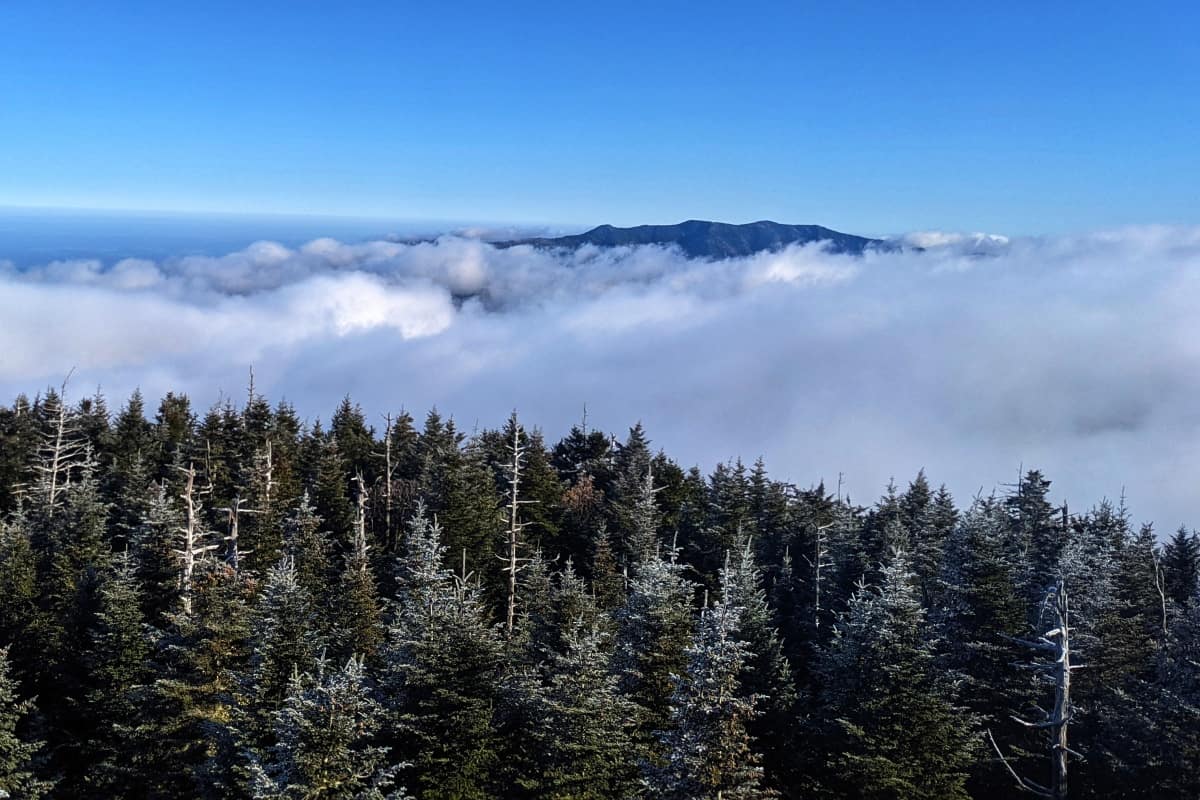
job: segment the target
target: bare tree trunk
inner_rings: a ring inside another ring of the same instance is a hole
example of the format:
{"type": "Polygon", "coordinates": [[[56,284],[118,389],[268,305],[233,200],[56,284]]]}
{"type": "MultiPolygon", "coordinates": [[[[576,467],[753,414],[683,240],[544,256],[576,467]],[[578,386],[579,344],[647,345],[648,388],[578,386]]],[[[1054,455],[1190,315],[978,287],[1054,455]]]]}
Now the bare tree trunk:
{"type": "Polygon", "coordinates": [[[1068,600],[1064,584],[1060,580],[1055,601],[1056,619],[1059,631],[1058,654],[1055,675],[1056,688],[1052,722],[1054,735],[1054,761],[1052,787],[1054,800],[1066,800],[1068,793],[1068,734],[1070,711],[1070,685],[1071,673],[1069,633],[1069,615],[1068,600]]]}
{"type": "Polygon", "coordinates": [[[1056,586],[1048,592],[1043,607],[1043,612],[1050,611],[1054,626],[1035,640],[1010,639],[1013,641],[1046,654],[1047,660],[1030,663],[1025,666],[1050,677],[1055,687],[1055,700],[1051,712],[1044,712],[1041,720],[1032,722],[1016,717],[1012,719],[1025,726],[1046,731],[1050,735],[1051,773],[1049,784],[1044,786],[1017,773],[1000,750],[990,732],[988,737],[997,754],[1021,789],[1052,800],[1068,800],[1069,755],[1079,755],[1069,748],[1069,727],[1071,720],[1070,684],[1072,671],[1081,667],[1071,664],[1069,616],[1069,602],[1064,582],[1060,579],[1056,586]]]}
{"type": "Polygon", "coordinates": [[[507,533],[507,555],[501,558],[507,562],[503,570],[508,573],[508,591],[506,621],[506,635],[511,638],[514,630],[518,572],[528,560],[520,557],[521,533],[528,523],[519,521],[519,507],[529,502],[520,499],[519,492],[521,473],[525,455],[525,449],[521,442],[522,431],[515,412],[510,418],[510,425],[513,431],[511,446],[511,460],[507,466],[509,481],[509,501],[507,505],[508,528],[507,533]]]}
{"type": "Polygon", "coordinates": [[[185,513],[185,524],[180,530],[182,537],[182,548],[174,551],[181,562],[180,587],[181,606],[185,614],[191,614],[193,609],[192,602],[193,580],[197,559],[202,558],[204,554],[216,548],[215,544],[203,544],[202,540],[204,535],[199,521],[200,505],[196,495],[195,482],[196,472],[192,463],[186,469],[179,467],[186,477],[184,490],[180,497],[184,501],[185,513]]]}
{"type": "Polygon", "coordinates": [[[43,442],[41,457],[34,468],[41,478],[41,484],[45,492],[47,515],[52,517],[56,508],[59,496],[70,483],[71,471],[78,466],[87,448],[86,442],[81,441],[74,416],[70,412],[65,396],[70,375],[62,383],[57,399],[58,405],[54,417],[54,429],[48,440],[43,442]]]}
{"type": "Polygon", "coordinates": [[[356,500],[356,512],[354,530],[353,552],[360,569],[366,569],[366,560],[369,547],[366,532],[366,491],[365,482],[361,472],[357,472],[355,479],[358,488],[356,500]]]}

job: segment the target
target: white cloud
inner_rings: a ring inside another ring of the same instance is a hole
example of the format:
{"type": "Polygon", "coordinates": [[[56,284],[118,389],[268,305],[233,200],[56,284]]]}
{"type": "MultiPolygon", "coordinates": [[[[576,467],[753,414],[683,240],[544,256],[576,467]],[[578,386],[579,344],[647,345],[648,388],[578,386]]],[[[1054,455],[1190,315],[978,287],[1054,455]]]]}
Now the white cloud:
{"type": "Polygon", "coordinates": [[[616,431],[641,418],[658,444],[687,463],[764,455],[776,474],[804,484],[845,472],[857,500],[870,501],[892,475],[902,482],[923,467],[962,499],[1014,479],[1019,465],[1042,467],[1077,508],[1126,489],[1135,514],[1170,526],[1196,518],[1195,486],[1200,484],[1200,314],[1200,228],[1148,227],[1069,237],[1022,239],[925,233],[908,238],[925,252],[871,253],[860,260],[804,247],[721,262],[689,261],[667,247],[583,249],[568,256],[450,236],[424,243],[314,241],[296,250],[265,242],[219,258],[57,262],[25,271],[0,266],[0,387],[8,396],[56,382],[74,365],[78,389],[99,383],[117,400],[138,384],[150,395],[186,390],[202,408],[223,390],[238,393],[249,363],[273,397],[287,396],[307,415],[325,415],[347,390],[373,411],[438,407],[468,426],[498,424],[513,406],[553,437],[565,432],[587,402],[591,419],[616,431]]]}

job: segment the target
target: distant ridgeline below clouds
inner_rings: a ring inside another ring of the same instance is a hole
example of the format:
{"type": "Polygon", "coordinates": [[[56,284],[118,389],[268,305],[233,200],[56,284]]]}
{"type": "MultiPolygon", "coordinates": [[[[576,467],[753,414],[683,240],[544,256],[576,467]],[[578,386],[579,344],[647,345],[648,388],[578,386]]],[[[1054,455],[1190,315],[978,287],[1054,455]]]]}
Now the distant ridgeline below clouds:
{"type": "Polygon", "coordinates": [[[1019,238],[927,232],[881,241],[804,225],[685,223],[627,229],[602,227],[577,236],[529,239],[507,232],[470,231],[421,241],[315,239],[295,246],[263,241],[222,255],[50,260],[20,267],[0,261],[0,387],[8,397],[58,383],[73,366],[76,396],[100,385],[114,404],[139,385],[148,396],[183,390],[203,409],[217,386],[238,397],[252,363],[258,385],[274,398],[286,397],[307,417],[327,414],[347,391],[373,414],[405,408],[419,415],[434,405],[466,427],[498,424],[513,407],[556,438],[578,419],[585,402],[594,425],[616,431],[639,420],[669,453],[708,467],[725,458],[764,456],[775,475],[805,485],[843,473],[863,503],[892,477],[904,482],[922,467],[963,499],[1014,479],[1021,465],[1043,469],[1074,508],[1126,492],[1135,517],[1170,526],[1198,517],[1194,489],[1200,482],[1200,227],[1138,227],[1067,237],[1019,238]]]}

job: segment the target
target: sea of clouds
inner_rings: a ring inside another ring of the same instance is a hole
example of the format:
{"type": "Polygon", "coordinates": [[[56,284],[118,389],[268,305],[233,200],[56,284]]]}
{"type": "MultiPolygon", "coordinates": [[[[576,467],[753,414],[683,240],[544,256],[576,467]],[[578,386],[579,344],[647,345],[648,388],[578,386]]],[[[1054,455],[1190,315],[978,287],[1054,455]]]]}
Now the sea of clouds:
{"type": "Polygon", "coordinates": [[[201,412],[223,392],[240,400],[252,364],[258,385],[273,401],[286,396],[305,417],[326,416],[347,392],[374,418],[404,407],[419,418],[434,405],[467,428],[499,425],[513,407],[554,441],[580,418],[586,402],[590,424],[619,432],[641,419],[656,444],[687,464],[764,456],[773,474],[805,486],[843,473],[855,500],[872,501],[892,477],[902,484],[922,468],[963,500],[1015,480],[1021,466],[1042,468],[1054,481],[1054,496],[1078,510],[1125,491],[1136,521],[1154,519],[1162,532],[1200,517],[1200,227],[1139,227],[1075,236],[1019,239],[934,232],[911,234],[902,252],[832,255],[816,244],[726,261],[689,260],[672,249],[650,246],[553,253],[453,236],[422,243],[313,241],[295,250],[266,241],[220,257],[192,256],[161,260],[61,261],[21,269],[0,259],[0,390],[4,398],[58,384],[70,369],[75,398],[101,387],[115,407],[137,386],[154,402],[166,390],[187,391],[201,412]]]}

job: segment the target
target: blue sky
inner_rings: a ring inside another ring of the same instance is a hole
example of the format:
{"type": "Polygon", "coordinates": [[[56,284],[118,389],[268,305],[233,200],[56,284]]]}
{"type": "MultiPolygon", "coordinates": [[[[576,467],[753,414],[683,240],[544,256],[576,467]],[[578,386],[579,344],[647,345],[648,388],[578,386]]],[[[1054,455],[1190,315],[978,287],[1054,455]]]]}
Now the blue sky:
{"type": "Polygon", "coordinates": [[[299,213],[563,224],[666,222],[695,217],[740,221],[768,218],[876,234],[931,228],[1043,234],[1147,222],[1195,223],[1200,209],[1200,13],[1193,4],[1024,3],[566,3],[254,2],[156,3],[17,1],[0,3],[0,205],[299,213]]]}

